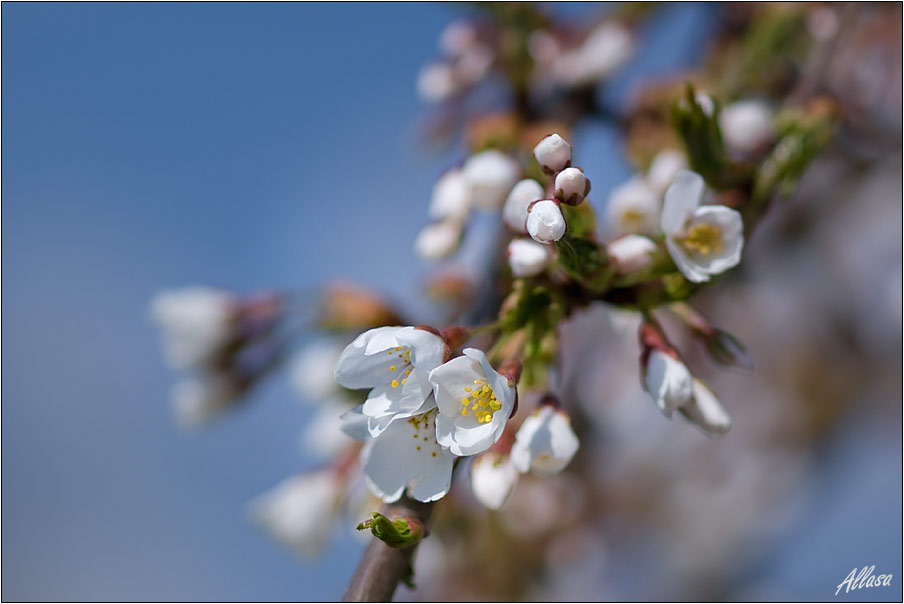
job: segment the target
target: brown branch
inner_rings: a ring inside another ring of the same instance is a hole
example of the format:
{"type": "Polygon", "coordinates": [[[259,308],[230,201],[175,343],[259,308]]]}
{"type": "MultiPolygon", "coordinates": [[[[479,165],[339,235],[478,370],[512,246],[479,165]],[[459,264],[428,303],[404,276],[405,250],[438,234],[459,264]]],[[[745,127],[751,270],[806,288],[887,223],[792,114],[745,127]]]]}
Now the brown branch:
{"type": "MultiPolygon", "coordinates": [[[[398,585],[410,575],[413,557],[416,547],[401,549],[391,547],[374,537],[362,557],[343,598],[344,602],[390,602],[398,585]]],[[[390,519],[401,517],[410,518],[418,521],[426,528],[434,505],[422,503],[404,497],[397,503],[384,506],[382,513],[390,519]]]]}

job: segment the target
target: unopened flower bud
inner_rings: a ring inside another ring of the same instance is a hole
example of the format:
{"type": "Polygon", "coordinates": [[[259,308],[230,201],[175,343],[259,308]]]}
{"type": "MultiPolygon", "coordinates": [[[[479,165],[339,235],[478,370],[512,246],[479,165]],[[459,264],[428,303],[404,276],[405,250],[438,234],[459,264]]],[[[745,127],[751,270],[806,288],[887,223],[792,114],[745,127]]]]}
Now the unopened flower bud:
{"type": "Polygon", "coordinates": [[[614,240],[607,247],[608,256],[615,271],[620,274],[628,274],[641,271],[651,266],[653,262],[653,254],[657,248],[656,244],[646,237],[638,235],[627,235],[614,240]]]}
{"type": "Polygon", "coordinates": [[[755,362],[752,356],[738,339],[728,332],[715,328],[711,334],[703,336],[704,342],[711,358],[721,365],[726,366],[732,366],[747,370],[753,370],[755,362]]]}
{"type": "Polygon", "coordinates": [[[693,398],[690,403],[680,409],[681,413],[690,421],[709,434],[720,436],[725,434],[731,429],[731,418],[712,391],[708,388],[698,379],[693,379],[693,398]]]}
{"type": "Polygon", "coordinates": [[[462,227],[458,221],[452,219],[429,224],[422,229],[415,240],[414,248],[416,253],[423,258],[433,260],[442,258],[452,254],[457,249],[461,236],[462,227]]]}
{"type": "Polygon", "coordinates": [[[470,336],[470,329],[460,326],[451,326],[445,328],[440,331],[440,335],[443,339],[447,347],[451,350],[457,349],[467,342],[470,336]]]}
{"type": "Polygon", "coordinates": [[[720,113],[719,122],[724,142],[731,149],[740,153],[750,153],[759,149],[771,140],[774,134],[773,117],[772,112],[766,103],[756,100],[742,100],[727,106],[720,113]]]}
{"type": "Polygon", "coordinates": [[[566,222],[558,203],[553,200],[540,200],[531,205],[526,223],[527,230],[533,239],[541,243],[547,244],[555,242],[562,238],[566,230],[566,222]]]}
{"type": "Polygon", "coordinates": [[[534,149],[534,155],[543,171],[549,174],[553,174],[566,168],[570,165],[572,157],[572,150],[571,146],[567,141],[557,134],[551,134],[539,142],[534,149]]]}
{"type": "Polygon", "coordinates": [[[643,383],[644,387],[663,414],[670,418],[673,411],[689,403],[693,398],[693,388],[692,377],[686,366],[680,361],[658,350],[652,350],[643,371],[643,383]]]}
{"type": "Polygon", "coordinates": [[[526,238],[512,240],[508,247],[508,260],[514,277],[525,277],[534,276],[543,272],[548,264],[551,256],[547,246],[526,238]]]}
{"type": "Polygon", "coordinates": [[[516,469],[523,473],[531,472],[542,477],[550,476],[558,473],[570,463],[579,447],[579,441],[572,428],[568,415],[562,410],[550,405],[544,405],[527,417],[517,432],[511,454],[511,460],[516,469]]]}
{"type": "Polygon", "coordinates": [[[465,161],[462,171],[471,189],[471,202],[473,206],[488,210],[499,211],[507,195],[518,180],[521,170],[519,163],[505,153],[495,149],[489,149],[473,155],[465,161]]]}
{"type": "Polygon", "coordinates": [[[556,198],[563,203],[571,205],[576,205],[583,201],[591,189],[591,183],[580,168],[575,167],[571,167],[563,170],[556,176],[555,183],[556,198]]]}
{"type": "Polygon", "coordinates": [[[422,522],[416,518],[410,517],[402,517],[391,520],[379,512],[372,512],[372,517],[356,526],[357,530],[371,530],[373,535],[391,547],[401,549],[406,549],[415,545],[426,536],[426,531],[422,522]]]}
{"type": "Polygon", "coordinates": [[[487,508],[494,510],[501,509],[511,494],[518,480],[518,472],[512,464],[508,456],[492,450],[475,458],[471,468],[471,487],[476,499],[487,508]]]}
{"type": "Polygon", "coordinates": [[[545,194],[543,187],[534,179],[524,179],[515,184],[508,196],[504,204],[502,216],[504,223],[515,232],[525,234],[527,233],[526,224],[530,204],[543,198],[545,194]]]}

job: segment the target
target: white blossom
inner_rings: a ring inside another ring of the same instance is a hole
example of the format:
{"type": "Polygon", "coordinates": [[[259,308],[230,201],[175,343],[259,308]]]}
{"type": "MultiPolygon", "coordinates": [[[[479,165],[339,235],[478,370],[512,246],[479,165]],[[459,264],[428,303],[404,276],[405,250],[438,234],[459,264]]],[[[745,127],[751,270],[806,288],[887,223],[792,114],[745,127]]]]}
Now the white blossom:
{"type": "Polygon", "coordinates": [[[489,451],[475,458],[471,467],[471,485],[474,496],[481,504],[490,509],[497,510],[502,508],[510,496],[518,480],[518,472],[511,462],[509,456],[493,451],[489,451]]]}
{"type": "Polygon", "coordinates": [[[607,247],[608,256],[615,271],[620,274],[628,274],[641,271],[652,265],[653,261],[653,254],[657,248],[656,244],[646,237],[639,235],[625,235],[611,242],[607,247]]]}
{"type": "Polygon", "coordinates": [[[230,339],[236,310],[234,297],[228,292],[210,287],[194,286],[162,292],[156,295],[151,302],[151,316],[162,328],[165,357],[173,367],[182,369],[197,368],[209,362],[230,339]]]}
{"type": "Polygon", "coordinates": [[[564,203],[575,205],[581,202],[589,192],[591,185],[589,180],[580,168],[570,167],[561,171],[556,177],[554,186],[557,199],[564,203]]]}
{"type": "Polygon", "coordinates": [[[335,340],[322,338],[311,342],[293,356],[290,362],[289,372],[291,381],[296,390],[306,402],[318,403],[339,391],[333,375],[333,369],[344,347],[335,340]]]}
{"type": "Polygon", "coordinates": [[[711,390],[704,385],[700,380],[694,378],[693,383],[694,396],[692,400],[681,408],[681,412],[686,418],[706,432],[715,435],[723,435],[731,429],[731,418],[711,390]]]}
{"type": "Polygon", "coordinates": [[[666,192],[660,223],[661,228],[666,236],[666,243],[669,253],[679,269],[691,282],[703,282],[739,264],[743,243],[743,224],[741,216],[736,210],[720,205],[700,205],[705,189],[704,181],[698,174],[686,170],[678,173],[673,183],[666,192]]]}
{"type": "Polygon", "coordinates": [[[551,134],[546,137],[537,144],[534,149],[534,155],[543,171],[551,174],[562,170],[570,166],[572,155],[572,146],[563,138],[557,134],[551,134]]]}
{"type": "Polygon", "coordinates": [[[328,459],[334,457],[353,441],[343,429],[344,423],[342,417],[349,406],[340,401],[330,400],[320,406],[314,416],[305,426],[300,438],[301,443],[306,450],[321,458],[328,459]]]}
{"type": "Polygon", "coordinates": [[[516,469],[524,474],[530,471],[539,476],[549,476],[558,473],[569,464],[579,448],[579,441],[572,428],[569,417],[562,411],[549,405],[544,405],[525,419],[515,436],[515,441],[511,453],[511,460],[516,469]]]}
{"type": "Polygon", "coordinates": [[[366,443],[362,451],[362,462],[366,484],[374,494],[387,502],[397,501],[407,487],[409,496],[423,502],[434,501],[444,496],[450,487],[454,456],[445,448],[438,444],[436,434],[436,410],[432,409],[426,413],[410,417],[403,421],[392,422],[381,434],[366,443]]]}
{"type": "Polygon", "coordinates": [[[730,149],[739,153],[749,153],[755,151],[771,140],[774,134],[773,115],[772,111],[766,103],[758,100],[741,100],[733,103],[723,108],[719,116],[719,124],[724,142],[730,149]]]}
{"type": "Polygon", "coordinates": [[[455,64],[456,73],[459,80],[472,85],[477,83],[483,79],[489,71],[495,59],[495,54],[489,46],[481,43],[477,43],[466,49],[458,58],[455,64]]]}
{"type": "Polygon", "coordinates": [[[431,219],[438,220],[449,218],[463,219],[468,213],[470,209],[471,193],[469,185],[461,170],[456,168],[446,172],[437,180],[432,192],[428,214],[431,219]]]}
{"type": "Polygon", "coordinates": [[[440,62],[427,65],[420,70],[417,80],[417,93],[424,101],[436,103],[444,101],[456,94],[461,88],[453,67],[449,63],[440,62]]]}
{"type": "Polygon", "coordinates": [[[415,239],[414,250],[419,257],[429,260],[437,260],[449,256],[457,250],[462,236],[462,224],[456,219],[452,218],[429,224],[422,228],[415,239]]]}
{"type": "Polygon", "coordinates": [[[550,261],[551,255],[548,246],[536,242],[526,238],[520,238],[511,240],[508,246],[508,261],[514,277],[528,277],[542,273],[550,261]]]}
{"type": "Polygon", "coordinates": [[[474,207],[489,210],[500,210],[508,194],[519,178],[521,171],[519,163],[507,154],[495,149],[489,149],[470,156],[465,162],[462,170],[471,190],[471,202],[474,207]]]}
{"type": "Polygon", "coordinates": [[[671,184],[678,172],[687,168],[687,162],[684,153],[671,149],[667,149],[658,153],[653,159],[646,173],[646,181],[650,188],[659,195],[663,194],[671,184]]]}
{"type": "Polygon", "coordinates": [[[336,381],[344,387],[354,389],[371,389],[362,409],[363,414],[368,417],[368,427],[371,434],[376,437],[394,420],[424,413],[435,404],[431,395],[432,386],[428,378],[429,372],[441,364],[444,356],[445,344],[441,337],[425,330],[412,327],[379,327],[362,334],[346,347],[336,364],[334,372],[336,381]]]}
{"type": "Polygon", "coordinates": [[[502,217],[505,224],[516,233],[527,234],[526,225],[529,204],[544,198],[545,193],[543,187],[534,179],[524,179],[515,184],[508,196],[503,207],[502,217]]]}
{"type": "Polygon", "coordinates": [[[471,348],[465,348],[462,355],[447,362],[433,370],[429,377],[433,387],[439,414],[436,420],[436,433],[439,444],[450,449],[453,454],[462,456],[480,453],[499,440],[514,406],[516,395],[515,389],[504,376],[495,371],[482,351],[471,348]]]}
{"type": "Polygon", "coordinates": [[[322,550],[333,530],[334,520],[338,512],[342,495],[342,485],[332,471],[324,470],[294,476],[284,481],[271,490],[261,495],[249,504],[249,510],[252,517],[272,537],[307,557],[314,557],[322,550]]]}
{"type": "Polygon", "coordinates": [[[608,21],[601,24],[591,31],[579,47],[561,54],[555,62],[553,72],[565,83],[573,85],[589,84],[600,80],[612,74],[626,62],[633,52],[634,47],[633,38],[629,30],[619,23],[608,21]]]}
{"type": "Polygon", "coordinates": [[[448,24],[441,32],[439,38],[439,46],[442,51],[448,55],[454,57],[461,55],[469,49],[478,40],[477,31],[473,24],[464,20],[457,20],[448,24]]]}
{"type": "Polygon", "coordinates": [[[658,350],[652,350],[643,373],[643,386],[662,413],[669,418],[673,411],[690,403],[694,397],[693,379],[687,367],[681,362],[658,350]]]}
{"type": "Polygon", "coordinates": [[[242,393],[241,389],[230,376],[212,372],[186,378],[179,382],[173,387],[172,396],[172,403],[178,424],[184,428],[195,428],[207,423],[220,415],[235,405],[242,393]]]}
{"type": "Polygon", "coordinates": [[[550,200],[541,200],[533,204],[529,211],[526,223],[527,230],[533,239],[541,243],[547,244],[557,241],[563,237],[566,230],[566,221],[557,202],[550,200]]]}
{"type": "Polygon", "coordinates": [[[657,230],[662,206],[661,198],[649,185],[643,177],[637,175],[611,191],[606,209],[606,221],[610,232],[615,236],[629,234],[652,234],[657,230]]]}

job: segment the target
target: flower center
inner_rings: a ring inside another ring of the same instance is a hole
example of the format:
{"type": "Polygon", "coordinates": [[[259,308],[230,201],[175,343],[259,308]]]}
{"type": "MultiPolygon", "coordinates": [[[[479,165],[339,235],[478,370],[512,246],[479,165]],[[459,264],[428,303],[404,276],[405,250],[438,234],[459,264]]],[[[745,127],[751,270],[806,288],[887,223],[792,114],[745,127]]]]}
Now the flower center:
{"type": "Polygon", "coordinates": [[[718,226],[706,223],[702,223],[693,226],[689,228],[686,235],[682,237],[675,238],[686,250],[698,253],[705,256],[715,253],[720,253],[723,248],[722,235],[721,230],[718,226]]]}
{"type": "Polygon", "coordinates": [[[479,423],[490,423],[494,412],[500,410],[502,405],[497,399],[492,389],[485,379],[474,379],[474,387],[465,387],[464,390],[467,396],[463,397],[461,401],[463,407],[460,414],[464,417],[467,416],[470,410],[479,423]]]}
{"type": "Polygon", "coordinates": [[[622,212],[621,217],[623,225],[629,230],[636,230],[643,226],[648,214],[644,211],[633,209],[628,209],[622,212]]]}
{"type": "Polygon", "coordinates": [[[392,378],[390,384],[392,388],[396,388],[407,383],[407,378],[411,373],[411,363],[410,356],[411,352],[409,348],[396,347],[387,351],[390,356],[396,356],[398,360],[394,359],[390,363],[388,370],[392,378]]]}

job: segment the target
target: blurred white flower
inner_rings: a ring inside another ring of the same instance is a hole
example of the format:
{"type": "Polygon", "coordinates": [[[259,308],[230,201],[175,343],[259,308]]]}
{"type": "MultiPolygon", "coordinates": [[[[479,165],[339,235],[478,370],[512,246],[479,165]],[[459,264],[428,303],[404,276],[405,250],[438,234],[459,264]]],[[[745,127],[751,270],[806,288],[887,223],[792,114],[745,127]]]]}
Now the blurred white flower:
{"type": "Polygon", "coordinates": [[[387,502],[397,501],[407,487],[409,497],[424,502],[434,501],[444,496],[450,487],[454,456],[437,442],[435,419],[438,413],[434,408],[426,413],[410,417],[405,421],[394,421],[377,437],[367,442],[362,450],[362,462],[366,484],[374,494],[387,502]]]}
{"type": "Polygon", "coordinates": [[[561,54],[555,62],[553,73],[566,84],[575,85],[591,84],[605,78],[613,73],[624,64],[633,52],[634,47],[633,38],[629,30],[620,23],[608,21],[599,25],[591,31],[580,46],[561,54]]]}
{"type": "Polygon", "coordinates": [[[439,62],[424,66],[419,72],[417,82],[417,92],[421,99],[427,102],[441,102],[451,97],[461,89],[454,70],[450,64],[439,62]]]}
{"type": "Polygon", "coordinates": [[[512,464],[508,456],[494,451],[489,451],[475,458],[471,467],[471,485],[474,496],[481,504],[490,509],[495,510],[501,509],[511,494],[518,480],[518,472],[512,464]]]}
{"type": "Polygon", "coordinates": [[[648,235],[654,233],[658,227],[661,208],[661,199],[641,175],[636,175],[628,181],[612,190],[610,194],[606,208],[606,221],[609,232],[614,236],[630,234],[641,234],[648,235]]]}
{"type": "Polygon", "coordinates": [[[534,179],[524,179],[514,185],[505,202],[502,215],[504,223],[515,232],[523,234],[527,234],[526,223],[530,204],[543,198],[545,194],[543,187],[534,179]]]}
{"type": "Polygon", "coordinates": [[[544,405],[526,418],[516,434],[511,453],[511,461],[515,468],[522,473],[532,472],[539,476],[549,476],[558,473],[568,465],[578,450],[579,442],[571,426],[570,418],[562,411],[550,405],[544,405]]]}
{"type": "Polygon", "coordinates": [[[164,350],[168,362],[175,368],[184,369],[197,368],[209,362],[231,338],[236,311],[235,299],[229,292],[211,287],[195,286],[161,292],[151,300],[151,315],[162,329],[164,350]]]}
{"type": "Polygon", "coordinates": [[[693,379],[693,399],[679,409],[685,417],[704,431],[717,436],[726,434],[731,429],[731,418],[712,391],[708,388],[698,379],[693,379]]]}
{"type": "Polygon", "coordinates": [[[335,340],[322,338],[310,343],[294,355],[290,362],[290,367],[289,371],[292,384],[305,402],[318,403],[339,391],[333,375],[333,369],[344,347],[335,340]]]}
{"type": "Polygon", "coordinates": [[[702,110],[704,114],[711,117],[715,110],[715,102],[712,96],[705,92],[699,91],[695,93],[695,100],[702,110]]]}
{"type": "Polygon", "coordinates": [[[455,69],[459,80],[471,85],[476,84],[482,80],[488,73],[495,59],[495,54],[491,48],[485,44],[477,43],[466,49],[458,58],[455,64],[455,69]]]}
{"type": "Polygon", "coordinates": [[[584,200],[591,188],[591,183],[580,168],[570,167],[559,172],[555,179],[555,192],[557,200],[570,205],[575,205],[584,200]]]}
{"type": "Polygon", "coordinates": [[[521,172],[521,168],[518,162],[507,154],[495,149],[489,149],[470,156],[465,162],[462,169],[463,174],[471,189],[471,202],[473,206],[482,209],[498,211],[502,206],[508,194],[519,178],[521,172]]]}
{"type": "Polygon", "coordinates": [[[506,378],[493,369],[483,352],[472,348],[465,348],[462,355],[447,362],[433,370],[429,377],[432,384],[439,413],[436,419],[436,434],[438,442],[444,447],[448,447],[453,454],[463,456],[482,452],[499,440],[514,407],[516,391],[506,378]]]}
{"type": "Polygon", "coordinates": [[[323,459],[330,459],[334,457],[351,443],[352,439],[343,429],[344,424],[342,416],[348,409],[348,405],[338,401],[328,401],[319,407],[313,418],[308,421],[300,437],[300,441],[305,450],[323,459]]]}
{"type": "Polygon", "coordinates": [[[667,248],[680,271],[692,282],[704,282],[738,264],[741,256],[744,235],[741,215],[733,209],[719,205],[700,205],[705,189],[704,181],[698,174],[686,170],[678,173],[673,183],[666,192],[660,223],[661,228],[665,235],[667,248]]]}
{"type": "Polygon", "coordinates": [[[527,231],[535,241],[546,244],[556,242],[564,236],[567,225],[558,203],[552,200],[542,200],[533,204],[530,208],[526,223],[527,231]]]}
{"type": "Polygon", "coordinates": [[[641,235],[625,235],[611,242],[607,247],[608,256],[615,271],[619,274],[628,274],[641,271],[652,265],[653,259],[652,254],[656,251],[657,247],[653,241],[641,235]]]}
{"type": "Polygon", "coordinates": [[[455,168],[447,171],[437,181],[432,192],[428,214],[431,219],[438,220],[449,218],[463,219],[468,213],[470,209],[471,193],[468,182],[460,169],[455,168]]]}
{"type": "Polygon", "coordinates": [[[460,221],[454,218],[431,223],[423,227],[416,237],[414,244],[414,250],[419,257],[429,260],[437,260],[451,255],[458,249],[462,234],[462,225],[460,221]]]}
{"type": "Polygon", "coordinates": [[[230,376],[213,372],[200,374],[182,380],[175,385],[172,392],[172,403],[177,422],[182,428],[195,428],[207,423],[235,405],[244,391],[230,376]]]}
{"type": "Polygon", "coordinates": [[[693,379],[687,367],[680,361],[658,350],[652,350],[643,371],[643,386],[662,413],[669,418],[673,411],[691,402],[694,396],[693,379]]]}
{"type": "Polygon", "coordinates": [[[658,153],[653,159],[646,173],[646,181],[650,188],[659,195],[663,195],[672,182],[679,171],[687,168],[687,162],[684,153],[671,149],[667,149],[658,153]]]}
{"type": "Polygon", "coordinates": [[[477,30],[473,24],[464,20],[457,20],[448,24],[441,32],[439,38],[439,47],[446,54],[452,57],[459,56],[468,50],[478,40],[477,30]]]}
{"type": "Polygon", "coordinates": [[[773,112],[767,104],[758,100],[741,100],[733,103],[723,108],[719,116],[719,123],[724,142],[731,150],[741,153],[749,153],[757,150],[770,141],[774,135],[773,112]]]}
{"type": "Polygon", "coordinates": [[[272,537],[306,557],[315,557],[322,549],[332,532],[335,518],[338,512],[343,491],[342,486],[330,469],[297,475],[285,480],[271,490],[261,495],[249,504],[249,511],[253,519],[272,537]]]}
{"type": "Polygon", "coordinates": [[[548,264],[551,256],[547,246],[525,238],[511,240],[508,246],[508,261],[514,277],[528,277],[542,273],[548,264]]]}
{"type": "Polygon", "coordinates": [[[572,155],[572,146],[563,138],[557,134],[551,134],[546,137],[537,144],[534,149],[534,155],[538,163],[543,171],[550,174],[556,173],[570,166],[572,155]]]}
{"type": "Polygon", "coordinates": [[[345,348],[336,364],[334,373],[336,381],[346,388],[357,389],[372,388],[361,410],[368,419],[368,427],[372,436],[377,436],[394,420],[424,413],[434,405],[428,373],[442,363],[446,344],[441,337],[423,329],[412,327],[381,327],[364,332],[345,348]]]}

